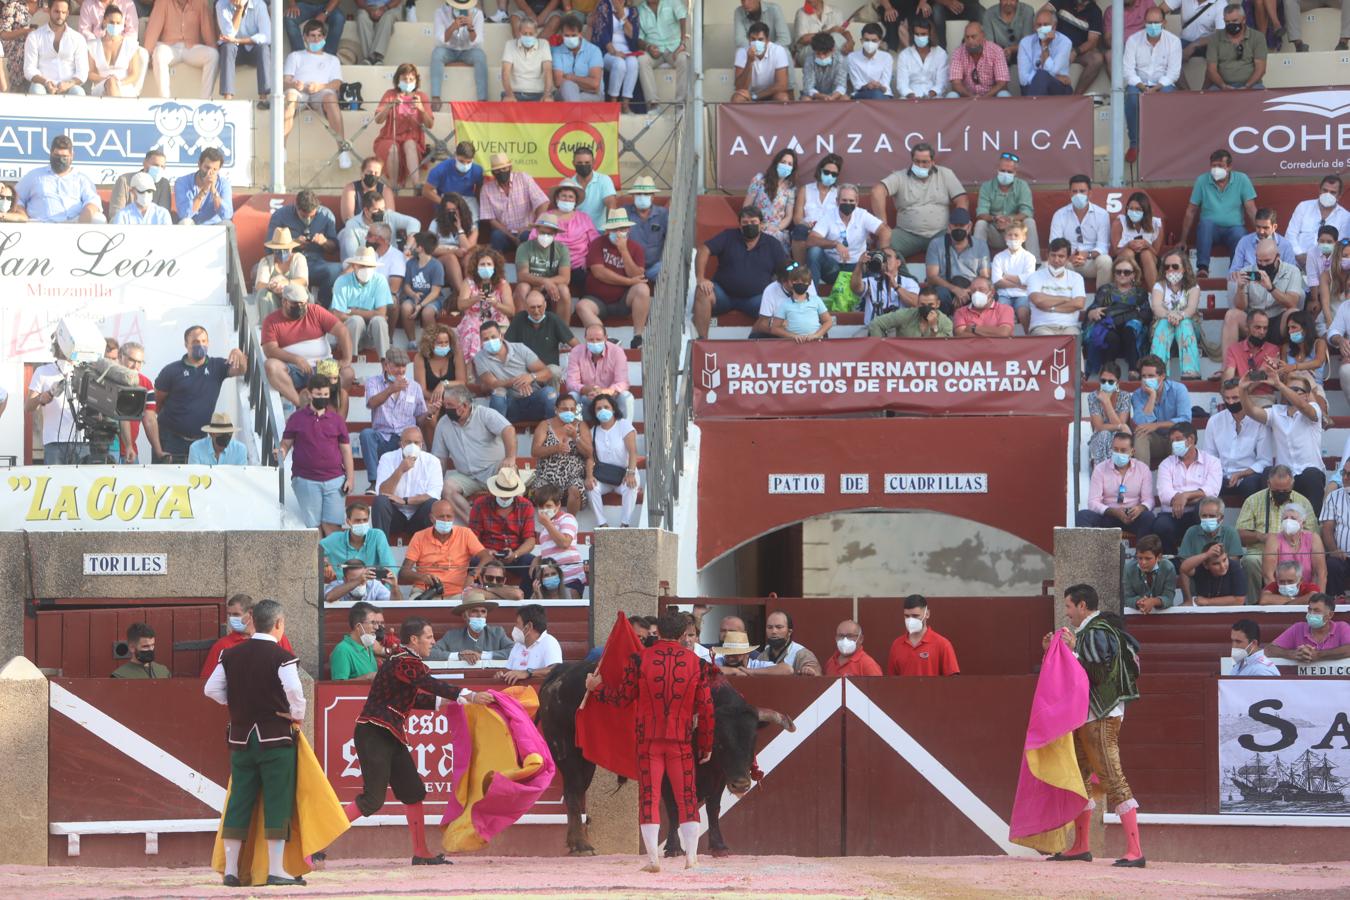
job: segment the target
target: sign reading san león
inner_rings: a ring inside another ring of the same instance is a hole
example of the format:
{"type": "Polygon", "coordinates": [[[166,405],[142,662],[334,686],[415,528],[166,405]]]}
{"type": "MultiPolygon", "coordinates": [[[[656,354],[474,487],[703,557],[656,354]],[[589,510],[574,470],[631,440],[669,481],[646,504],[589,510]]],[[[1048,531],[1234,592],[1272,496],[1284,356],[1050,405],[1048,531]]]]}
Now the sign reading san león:
{"type": "Polygon", "coordinates": [[[913,339],[842,339],[811,344],[805,353],[799,344],[774,341],[698,341],[695,347],[695,413],[700,418],[753,418],[877,412],[882,409],[925,415],[1067,415],[1072,413],[1075,340],[1070,336],[933,341],[913,339]]]}

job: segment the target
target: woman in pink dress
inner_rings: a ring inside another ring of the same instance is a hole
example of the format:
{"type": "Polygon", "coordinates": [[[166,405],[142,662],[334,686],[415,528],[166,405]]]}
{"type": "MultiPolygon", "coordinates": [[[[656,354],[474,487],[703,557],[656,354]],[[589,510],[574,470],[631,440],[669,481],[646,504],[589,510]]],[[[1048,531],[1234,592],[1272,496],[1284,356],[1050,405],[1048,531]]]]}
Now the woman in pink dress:
{"type": "Polygon", "coordinates": [[[488,246],[475,247],[468,258],[458,297],[458,308],[464,315],[456,329],[465,362],[471,362],[481,346],[479,327],[486,321],[496,321],[504,331],[515,311],[510,286],[505,277],[506,265],[502,254],[488,246]]]}

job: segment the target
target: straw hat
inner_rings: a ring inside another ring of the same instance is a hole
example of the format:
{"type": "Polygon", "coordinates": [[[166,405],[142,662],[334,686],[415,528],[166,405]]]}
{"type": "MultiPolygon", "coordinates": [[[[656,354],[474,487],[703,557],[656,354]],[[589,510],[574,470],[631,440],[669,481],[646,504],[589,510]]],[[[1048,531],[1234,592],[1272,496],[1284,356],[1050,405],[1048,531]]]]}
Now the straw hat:
{"type": "Polygon", "coordinates": [[[513,165],[511,158],[506,153],[491,153],[489,160],[490,164],[490,170],[495,172],[500,169],[508,168],[513,165]]]}
{"type": "Polygon", "coordinates": [[[604,224],[603,230],[608,231],[626,229],[631,229],[634,224],[624,209],[616,209],[609,212],[604,224]]]}
{"type": "Polygon", "coordinates": [[[711,648],[711,652],[716,655],[729,656],[734,656],[748,654],[754,649],[748,640],[746,632],[728,631],[723,639],[722,646],[711,648]]]}
{"type": "Polygon", "coordinates": [[[636,177],[628,189],[628,194],[654,194],[658,192],[657,186],[654,180],[651,176],[644,175],[636,177]]]}
{"type": "Polygon", "coordinates": [[[276,250],[288,250],[293,249],[299,245],[297,241],[293,240],[289,227],[279,226],[274,231],[269,241],[264,242],[264,247],[276,250]]]}
{"type": "Polygon", "coordinates": [[[536,229],[545,228],[555,231],[561,231],[561,226],[556,215],[552,213],[546,212],[540,215],[534,226],[536,229]]]}
{"type": "Polygon", "coordinates": [[[201,431],[207,434],[233,434],[236,430],[228,413],[219,412],[212,415],[209,423],[201,428],[201,431]]]}
{"type": "Polygon", "coordinates": [[[501,470],[485,482],[490,493],[497,497],[507,498],[521,496],[525,493],[527,484],[533,474],[532,470],[520,472],[513,468],[507,468],[501,470]]]}
{"type": "Polygon", "coordinates": [[[368,246],[363,248],[355,255],[344,260],[344,265],[352,265],[368,267],[376,267],[379,263],[378,257],[374,248],[368,246]]]}
{"type": "Polygon", "coordinates": [[[480,607],[490,611],[499,607],[499,602],[484,599],[486,595],[481,591],[471,588],[467,588],[461,597],[463,601],[459,606],[453,607],[450,611],[455,614],[465,616],[468,610],[480,607]]]}

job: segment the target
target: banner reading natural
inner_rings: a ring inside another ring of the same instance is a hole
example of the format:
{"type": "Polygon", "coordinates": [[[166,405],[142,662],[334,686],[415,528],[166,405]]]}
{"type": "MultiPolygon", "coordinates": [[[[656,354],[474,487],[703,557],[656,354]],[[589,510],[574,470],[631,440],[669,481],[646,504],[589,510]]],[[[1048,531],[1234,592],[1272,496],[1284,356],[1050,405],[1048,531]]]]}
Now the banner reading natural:
{"type": "Polygon", "coordinates": [[[1069,415],[1073,410],[1077,346],[1072,336],[934,340],[859,338],[827,341],[811,345],[807,353],[796,343],[761,340],[696,342],[694,353],[695,413],[699,418],[767,418],[876,412],[882,410],[925,415],[1069,415]]]}
{"type": "Polygon", "coordinates": [[[1350,91],[1342,89],[1154,93],[1142,96],[1140,106],[1141,145],[1168,147],[1165,152],[1142,153],[1139,164],[1141,179],[1161,181],[1182,180],[1189,182],[1209,169],[1209,154],[1223,148],[1232,153],[1234,168],[1254,177],[1301,176],[1308,178],[1345,169],[1350,163],[1350,91]],[[1170,141],[1181,122],[1193,140],[1170,141]]]}
{"type": "Polygon", "coordinates": [[[616,103],[566,103],[562,102],[504,103],[453,102],[451,106],[458,140],[472,142],[476,150],[476,161],[488,172],[492,153],[503,153],[510,157],[514,170],[528,174],[546,189],[575,174],[571,155],[579,147],[590,147],[595,155],[595,170],[608,175],[619,184],[619,123],[620,105],[616,103]]]}
{"type": "Polygon", "coordinates": [[[910,147],[922,141],[934,146],[938,164],[951,168],[962,182],[973,185],[991,178],[997,157],[1003,152],[1015,152],[1021,159],[1019,174],[1029,181],[1063,184],[1071,173],[1092,171],[1093,147],[1093,104],[1088,96],[1012,98],[985,100],[864,101],[845,103],[794,103],[720,104],[717,112],[717,185],[724,189],[743,190],[779,149],[789,147],[799,153],[798,172],[810,172],[826,153],[841,155],[848,181],[868,185],[910,165],[910,147]]]}

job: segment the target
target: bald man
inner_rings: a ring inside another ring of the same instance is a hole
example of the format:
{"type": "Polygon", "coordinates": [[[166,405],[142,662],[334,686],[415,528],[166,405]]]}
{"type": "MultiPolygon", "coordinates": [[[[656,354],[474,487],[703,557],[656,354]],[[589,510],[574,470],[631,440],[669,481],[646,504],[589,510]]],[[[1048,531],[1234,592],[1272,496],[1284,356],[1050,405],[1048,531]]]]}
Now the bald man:
{"type": "Polygon", "coordinates": [[[447,500],[438,500],[431,507],[432,526],[414,534],[399,572],[399,584],[415,584],[425,588],[440,585],[443,598],[459,597],[468,581],[471,566],[474,581],[478,579],[484,565],[491,556],[471,529],[455,523],[454,506],[447,500]]]}
{"type": "Polygon", "coordinates": [[[1269,316],[1271,334],[1283,333],[1283,315],[1298,309],[1304,298],[1304,277],[1298,266],[1282,260],[1277,242],[1271,238],[1265,238],[1257,242],[1255,249],[1255,266],[1243,276],[1239,272],[1236,281],[1235,307],[1229,310],[1224,319],[1221,342],[1224,354],[1245,330],[1247,310],[1261,310],[1269,316]]]}
{"type": "Polygon", "coordinates": [[[860,625],[852,619],[846,619],[836,627],[836,652],[827,659],[824,668],[824,674],[828,676],[879,676],[883,674],[879,665],[863,648],[863,634],[860,625]]]}

